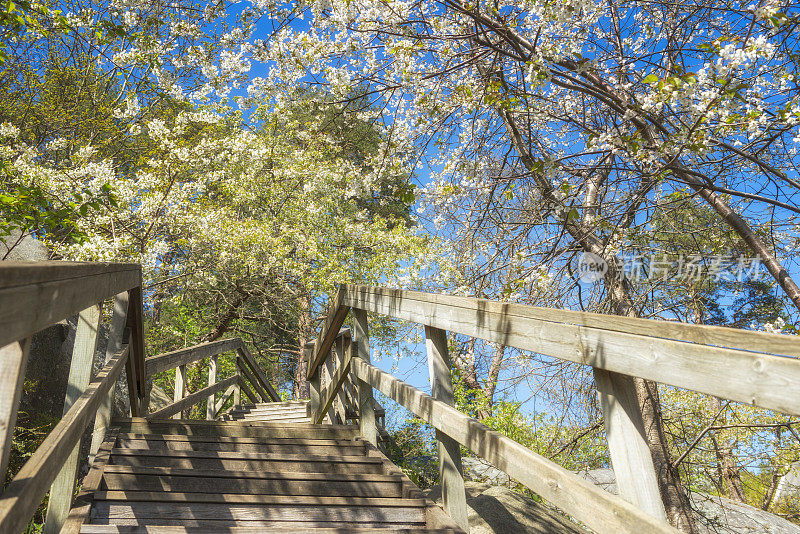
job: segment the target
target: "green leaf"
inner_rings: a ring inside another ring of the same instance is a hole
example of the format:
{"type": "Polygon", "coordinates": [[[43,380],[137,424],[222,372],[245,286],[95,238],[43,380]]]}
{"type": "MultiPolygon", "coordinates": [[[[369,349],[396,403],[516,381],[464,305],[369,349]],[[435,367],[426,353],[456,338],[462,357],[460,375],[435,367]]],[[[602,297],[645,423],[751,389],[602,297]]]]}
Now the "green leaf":
{"type": "Polygon", "coordinates": [[[649,74],[651,75],[646,76],[643,81],[644,83],[651,84],[656,82],[660,79],[654,74],[649,74]]]}

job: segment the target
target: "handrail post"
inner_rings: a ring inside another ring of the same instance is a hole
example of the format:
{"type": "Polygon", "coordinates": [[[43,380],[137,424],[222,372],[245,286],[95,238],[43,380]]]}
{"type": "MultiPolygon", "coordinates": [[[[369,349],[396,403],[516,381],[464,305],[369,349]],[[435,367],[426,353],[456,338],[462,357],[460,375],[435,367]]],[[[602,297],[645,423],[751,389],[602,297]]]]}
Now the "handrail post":
{"type": "Polygon", "coordinates": [[[21,398],[31,340],[30,336],[20,341],[12,342],[0,349],[0,395],[0,473],[5,474],[8,466],[19,405],[21,398]]]}
{"type": "MultiPolygon", "coordinates": [[[[216,383],[217,361],[217,355],[215,355],[210,358],[209,365],[208,386],[212,386],[216,383]]],[[[206,419],[210,421],[214,419],[215,415],[215,410],[216,396],[213,392],[209,397],[207,402],[206,419]]]]}
{"type": "MultiPolygon", "coordinates": [[[[460,451],[460,447],[457,441],[436,429],[436,439],[438,443],[439,471],[443,505],[449,516],[465,531],[469,533],[465,487],[460,451]]],[[[432,397],[454,407],[454,399],[451,375],[451,365],[448,349],[446,331],[425,325],[426,344],[432,397]]]]}
{"type": "MultiPolygon", "coordinates": [[[[374,410],[372,386],[359,378],[358,383],[359,424],[361,436],[372,445],[377,447],[377,433],[374,410]]],[[[367,363],[371,363],[370,347],[368,333],[368,327],[367,314],[365,310],[353,308],[354,324],[354,335],[353,340],[356,344],[357,357],[360,358],[367,363]]]]}
{"type": "MultiPolygon", "coordinates": [[[[117,354],[122,349],[123,337],[126,325],[129,308],[130,294],[127,290],[115,295],[106,352],[103,365],[107,365],[117,354]]],[[[89,454],[89,463],[91,464],[98,449],[103,441],[111,419],[115,392],[115,384],[112,384],[106,396],[98,407],[96,414],[89,454]]]]}
{"type": "MultiPolygon", "coordinates": [[[[187,368],[186,367],[186,363],[177,367],[176,368],[173,402],[177,402],[183,399],[185,395],[186,375],[187,368]]],[[[182,410],[172,416],[173,419],[182,419],[182,410]]]]}
{"type": "MultiPolygon", "coordinates": [[[[309,379],[310,389],[310,394],[309,413],[313,418],[319,409],[321,392],[320,383],[320,371],[318,367],[309,379]]],[[[307,345],[304,349],[304,356],[309,365],[310,361],[313,356],[313,346],[309,347],[307,345]]]]}
{"type": "MultiPolygon", "coordinates": [[[[99,305],[94,305],[84,310],[79,313],[68,378],[66,394],[62,413],[66,414],[87,387],[90,381],[97,342],[100,323],[101,310],[99,305]]],[[[51,486],[43,532],[47,534],[53,534],[59,532],[69,512],[75,487],[76,473],[78,467],[80,443],[73,447],[69,456],[51,486]]]]}
{"type": "Polygon", "coordinates": [[[605,425],[610,456],[620,496],[643,511],[666,522],[667,518],[663,502],[661,498],[655,469],[646,434],[634,379],[629,376],[594,368],[594,374],[605,425]]]}
{"type": "MultiPolygon", "coordinates": [[[[336,368],[344,365],[345,353],[345,343],[344,336],[340,336],[334,344],[333,358],[329,358],[331,371],[330,373],[333,378],[336,368]]],[[[341,387],[340,388],[336,395],[334,405],[334,410],[338,417],[340,424],[346,424],[347,420],[346,407],[343,397],[343,393],[341,387]]]]}
{"type": "Polygon", "coordinates": [[[144,342],[141,285],[128,291],[128,309],[126,321],[126,325],[130,330],[130,345],[131,353],[126,365],[126,370],[130,407],[132,417],[146,416],[148,410],[149,400],[146,384],[146,379],[144,342]]]}

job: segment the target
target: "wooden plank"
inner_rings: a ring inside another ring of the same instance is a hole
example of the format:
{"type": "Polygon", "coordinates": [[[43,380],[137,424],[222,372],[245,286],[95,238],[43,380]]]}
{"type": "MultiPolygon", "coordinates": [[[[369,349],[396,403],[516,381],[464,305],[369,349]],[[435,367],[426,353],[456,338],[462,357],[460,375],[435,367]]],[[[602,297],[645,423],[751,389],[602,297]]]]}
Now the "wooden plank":
{"type": "Polygon", "coordinates": [[[115,464],[133,467],[159,467],[177,469],[245,471],[259,470],[289,473],[363,474],[382,473],[382,466],[376,463],[343,461],[335,462],[318,460],[312,457],[304,460],[277,460],[269,458],[263,459],[256,458],[252,459],[244,458],[182,457],[170,455],[162,456],[119,456],[112,459],[115,464]]]}
{"type": "Polygon", "coordinates": [[[208,343],[204,343],[151,357],[145,359],[146,376],[150,376],[156,373],[163,372],[181,365],[192,363],[201,359],[226,352],[235,350],[242,345],[239,338],[231,338],[208,343]]]}
{"type": "MultiPolygon", "coordinates": [[[[180,451],[159,449],[153,450],[115,447],[112,452],[113,457],[118,457],[126,461],[125,458],[158,458],[162,457],[177,458],[241,459],[248,460],[269,460],[279,462],[318,462],[345,463],[349,465],[364,464],[374,465],[381,462],[377,459],[365,456],[349,457],[338,455],[297,454],[275,453],[251,453],[239,451],[200,451],[190,450],[180,451]]],[[[363,447],[360,448],[363,454],[363,447]]],[[[112,463],[117,463],[117,459],[112,463]]]]}
{"type": "Polygon", "coordinates": [[[104,470],[104,475],[115,474],[153,475],[166,477],[179,476],[194,478],[241,479],[309,480],[330,481],[346,481],[367,482],[371,481],[384,482],[396,482],[399,478],[395,475],[390,475],[379,473],[319,473],[272,471],[246,470],[230,470],[181,468],[116,465],[107,465],[104,470]]]}
{"type": "Polygon", "coordinates": [[[658,519],[667,522],[667,517],[660,493],[657,476],[643,422],[638,396],[633,378],[626,375],[595,369],[594,374],[608,441],[608,446],[620,496],[640,509],[658,519]]]}
{"type": "MultiPolygon", "coordinates": [[[[129,309],[129,292],[125,291],[115,295],[110,325],[109,334],[104,362],[104,366],[108,364],[122,348],[123,337],[129,309]]],[[[112,406],[116,383],[112,383],[107,395],[99,405],[96,413],[89,454],[89,463],[91,464],[95,454],[104,440],[112,415],[112,406]]]]}
{"type": "MultiPolygon", "coordinates": [[[[217,355],[210,357],[208,376],[208,385],[211,386],[216,383],[217,363],[217,355]]],[[[215,393],[212,393],[207,400],[206,420],[213,420],[216,416],[216,408],[215,410],[216,402],[215,393]]]]}
{"type": "Polygon", "coordinates": [[[310,438],[329,439],[333,437],[340,438],[353,438],[357,436],[359,430],[353,426],[335,425],[327,425],[295,424],[288,428],[285,424],[248,421],[231,422],[211,421],[202,421],[148,420],[139,418],[130,420],[120,419],[113,422],[125,432],[144,434],[176,434],[194,436],[262,437],[271,439],[276,438],[310,438]]]}
{"type": "Polygon", "coordinates": [[[349,311],[349,306],[342,306],[345,290],[345,286],[341,285],[338,290],[336,295],[332,300],[329,306],[325,321],[315,342],[313,355],[309,362],[307,373],[307,378],[310,379],[315,373],[317,369],[324,359],[328,357],[334,342],[345,319],[349,311]]]}
{"type": "MultiPolygon", "coordinates": [[[[353,286],[344,297],[344,304],[401,319],[417,322],[501,344],[535,352],[613,372],[635,376],[790,414],[800,414],[800,397],[784,393],[800,389],[800,359],[792,358],[595,328],[554,322],[537,317],[535,313],[525,314],[528,307],[488,301],[353,286]]],[[[668,322],[647,321],[655,332],[668,322]]],[[[785,347],[785,340],[775,346],[785,347]]],[[[615,321],[622,319],[613,315],[615,321]]]]}
{"type": "Polygon", "coordinates": [[[161,409],[148,415],[146,420],[163,419],[175,414],[179,414],[183,410],[207,398],[211,393],[223,390],[227,387],[237,382],[238,376],[234,376],[227,379],[220,381],[213,385],[204,388],[196,392],[186,396],[179,400],[161,409]]]}
{"type": "Polygon", "coordinates": [[[255,375],[260,384],[268,394],[268,398],[276,402],[282,401],[279,394],[278,394],[260,368],[249,350],[244,343],[241,343],[238,351],[239,353],[255,375]]]}
{"type": "Polygon", "coordinates": [[[313,422],[320,424],[329,410],[337,394],[340,390],[350,370],[350,363],[352,356],[352,351],[349,347],[345,352],[343,362],[334,373],[329,384],[320,395],[319,409],[314,413],[313,422]]]}
{"type": "MultiPolygon", "coordinates": [[[[67,389],[62,414],[66,414],[80,395],[84,392],[90,381],[98,338],[101,312],[100,305],[95,305],[79,312],[67,384],[67,389]]],[[[78,468],[80,443],[76,443],[51,486],[43,529],[43,534],[54,534],[60,531],[69,512],[75,488],[76,474],[78,468]]]]}
{"type": "Polygon", "coordinates": [[[276,439],[260,438],[236,438],[213,436],[170,436],[121,434],[118,446],[130,449],[167,453],[190,451],[205,452],[217,452],[260,453],[313,456],[359,457],[364,455],[364,448],[361,442],[349,440],[321,439],[302,439],[280,438],[276,439]]]}
{"type": "MultiPolygon", "coordinates": [[[[173,395],[173,404],[181,402],[186,396],[187,369],[185,363],[175,368],[174,390],[173,395]]],[[[183,408],[179,408],[177,411],[173,412],[172,418],[177,419],[182,419],[182,413],[183,408]]],[[[152,414],[147,418],[159,418],[152,414]]]]}
{"type": "MultiPolygon", "coordinates": [[[[83,526],[81,533],[88,534],[217,534],[221,533],[242,534],[264,534],[266,528],[258,526],[227,526],[216,524],[207,528],[178,525],[169,526],[163,525],[154,526],[136,525],[97,525],[92,524],[83,526]]],[[[392,534],[463,534],[462,530],[453,528],[408,527],[400,528],[393,524],[388,532],[392,534]]],[[[296,527],[272,524],[268,526],[268,533],[273,534],[297,534],[298,530],[296,527]]],[[[367,526],[348,526],[346,530],[347,534],[375,534],[375,528],[367,526]]],[[[313,527],[312,534],[343,534],[342,529],[328,526],[313,527]]],[[[302,527],[308,528],[307,524],[302,527]]]]}
{"type": "MultiPolygon", "coordinates": [[[[319,411],[321,400],[321,382],[320,373],[315,373],[309,380],[310,399],[308,407],[308,412],[313,415],[319,411]]],[[[313,355],[313,348],[306,346],[304,349],[304,358],[308,365],[308,363],[313,355]]]]}
{"type": "Polygon", "coordinates": [[[0,532],[20,532],[25,528],[58,473],[58,468],[62,465],[81,436],[90,419],[121,372],[128,357],[129,351],[127,346],[105,366],[72,407],[45,439],[10,483],[0,498],[0,532]]]}
{"type": "MultiPolygon", "coordinates": [[[[359,426],[361,436],[373,446],[377,446],[377,430],[375,424],[375,415],[373,407],[374,401],[373,397],[372,386],[363,380],[358,380],[358,404],[359,426]]],[[[356,358],[351,358],[351,369],[355,360],[359,360],[367,364],[371,363],[368,322],[366,311],[359,309],[353,310],[356,358]]]]}
{"type": "Polygon", "coordinates": [[[238,385],[241,392],[244,392],[247,397],[253,402],[257,402],[257,398],[255,394],[251,391],[244,380],[241,375],[236,375],[237,380],[236,382],[238,385]]]}
{"type": "Polygon", "coordinates": [[[139,416],[141,412],[146,414],[149,403],[149,393],[146,387],[146,375],[144,343],[143,318],[141,284],[128,292],[129,298],[129,307],[126,325],[130,333],[130,345],[131,355],[126,366],[126,373],[131,413],[133,417],[139,416]]]}
{"type": "Polygon", "coordinates": [[[278,504],[175,501],[164,502],[148,501],[137,501],[125,502],[96,500],[93,507],[93,515],[96,521],[108,518],[110,523],[119,518],[133,518],[140,520],[168,518],[175,519],[208,520],[223,519],[237,521],[273,521],[284,522],[291,521],[304,522],[333,521],[346,523],[373,521],[387,523],[424,523],[424,508],[417,504],[401,506],[387,507],[345,505],[330,505],[282,503],[278,504]]]}
{"type": "MultiPolygon", "coordinates": [[[[439,475],[442,491],[442,501],[444,508],[457,525],[469,532],[469,523],[467,517],[466,495],[459,443],[441,431],[436,430],[436,439],[438,444],[439,475]]],[[[426,326],[425,332],[432,398],[451,406],[455,405],[451,377],[451,365],[448,349],[446,331],[426,326]]]]}
{"type": "Polygon", "coordinates": [[[537,307],[520,304],[448,295],[347,284],[345,288],[346,295],[343,301],[344,305],[352,305],[354,301],[381,299],[387,301],[411,300],[437,305],[441,313],[452,307],[482,312],[485,319],[495,318],[498,314],[599,329],[622,333],[708,345],[788,356],[800,357],[800,346],[794,336],[779,335],[727,327],[690,324],[667,320],[649,319],[558,309],[537,307]]]}
{"type": "Polygon", "coordinates": [[[258,399],[258,402],[266,402],[270,400],[270,396],[262,386],[250,370],[248,365],[244,362],[243,358],[239,357],[236,362],[238,371],[244,376],[253,388],[258,399]]]}
{"type": "Polygon", "coordinates": [[[216,503],[241,503],[271,505],[282,505],[289,504],[327,506],[341,506],[345,505],[394,508],[401,507],[423,507],[427,504],[425,499],[368,497],[351,497],[329,496],[317,497],[303,496],[263,495],[204,493],[191,492],[181,493],[132,491],[95,491],[94,496],[95,500],[126,501],[187,502],[216,503]]]}
{"type": "Polygon", "coordinates": [[[141,268],[136,264],[83,263],[63,262],[23,262],[3,261],[0,265],[0,324],[4,325],[0,333],[0,347],[24,338],[50,325],[67,318],[92,305],[112,297],[116,294],[141,284],[141,268]]]}
{"type": "Polygon", "coordinates": [[[17,415],[26,371],[31,339],[27,338],[19,342],[15,341],[0,348],[0,396],[0,473],[6,474],[12,447],[14,430],[16,425],[17,415]]]}
{"type": "MultiPolygon", "coordinates": [[[[329,529],[333,526],[339,528],[332,531],[338,534],[350,534],[352,526],[357,526],[361,532],[374,532],[379,529],[383,531],[389,530],[392,534],[403,533],[411,529],[423,527],[420,523],[395,523],[366,521],[362,522],[342,521],[303,521],[253,520],[244,522],[226,519],[181,519],[164,518],[155,520],[146,520],[147,523],[158,523],[159,527],[166,526],[178,526],[190,528],[193,533],[202,532],[207,534],[225,532],[235,528],[239,528],[243,524],[253,527],[259,532],[272,534],[289,530],[295,533],[300,532],[306,532],[317,534],[318,528],[323,527],[329,529]]],[[[118,518],[114,520],[114,526],[140,526],[142,522],[135,518],[118,518]]]]}
{"type": "Polygon", "coordinates": [[[515,479],[590,528],[599,532],[622,532],[636,534],[656,532],[675,533],[679,532],[667,524],[638,509],[626,501],[597,487],[589,482],[538,454],[445,404],[360,359],[354,358],[351,364],[357,376],[408,409],[440,431],[448,435],[515,479]]]}
{"type": "Polygon", "coordinates": [[[237,384],[231,384],[225,391],[218,402],[214,406],[214,418],[216,418],[225,404],[231,396],[236,388],[237,388],[237,384]]]}
{"type": "MultiPolygon", "coordinates": [[[[333,362],[337,369],[342,368],[344,364],[345,359],[352,357],[352,351],[354,351],[350,337],[340,336],[335,343],[334,357],[333,362]]],[[[347,399],[343,389],[344,383],[342,383],[335,395],[335,402],[338,416],[344,425],[347,421],[346,413],[347,409],[347,399]]]]}
{"type": "Polygon", "coordinates": [[[93,494],[101,485],[103,471],[110,457],[110,452],[116,441],[118,428],[110,428],[106,434],[106,438],[99,448],[91,465],[89,472],[81,484],[81,489],[76,498],[73,506],[59,534],[78,534],[81,530],[81,526],[89,517],[93,494]]]}

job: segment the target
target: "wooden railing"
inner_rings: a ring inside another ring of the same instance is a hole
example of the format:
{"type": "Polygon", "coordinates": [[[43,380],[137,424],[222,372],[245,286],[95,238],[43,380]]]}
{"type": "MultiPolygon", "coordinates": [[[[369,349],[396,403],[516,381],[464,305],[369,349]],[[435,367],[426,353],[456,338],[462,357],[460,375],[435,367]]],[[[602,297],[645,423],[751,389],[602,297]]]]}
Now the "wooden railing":
{"type": "Polygon", "coordinates": [[[308,379],[318,385],[321,369],[335,362],[330,385],[322,393],[312,394],[312,408],[318,420],[351,374],[358,388],[358,412],[362,435],[374,444],[376,440],[372,396],[374,387],[437,429],[444,508],[462,528],[468,528],[459,443],[597,532],[676,532],[666,520],[632,377],[639,377],[780,412],[800,415],[800,398],[794,395],[800,385],[800,342],[794,337],[715,327],[542,308],[470,298],[343,284],[329,306],[326,320],[308,356],[308,379]],[[612,461],[620,496],[611,494],[453,408],[452,386],[446,335],[448,331],[593,367],[612,461]],[[432,395],[426,394],[370,364],[367,311],[425,325],[432,395]],[[339,331],[352,310],[354,330],[346,352],[331,350],[342,336],[339,331]]]}
{"type": "Polygon", "coordinates": [[[142,313],[142,278],[140,265],[134,264],[51,262],[0,262],[0,474],[6,476],[32,335],[48,326],[78,314],[78,322],[70,367],[63,417],[0,495],[0,533],[22,532],[49,490],[48,506],[44,528],[45,533],[59,532],[71,507],[79,461],[79,442],[89,424],[94,421],[89,459],[96,454],[108,431],[116,382],[124,367],[126,371],[131,417],[161,418],[176,414],[198,402],[207,401],[206,418],[213,419],[231,396],[238,405],[241,390],[254,402],[280,399],[243,343],[237,338],[208,343],[145,359],[142,313]],[[208,387],[186,396],[184,382],[176,383],[175,402],[149,415],[146,379],[155,373],[177,368],[180,378],[185,378],[186,365],[207,357],[211,358],[208,387]],[[108,342],[103,369],[90,381],[101,319],[101,303],[113,297],[108,342]],[[236,351],[236,375],[216,382],[216,357],[227,351],[236,351]],[[215,393],[227,389],[218,402],[215,393]]]}

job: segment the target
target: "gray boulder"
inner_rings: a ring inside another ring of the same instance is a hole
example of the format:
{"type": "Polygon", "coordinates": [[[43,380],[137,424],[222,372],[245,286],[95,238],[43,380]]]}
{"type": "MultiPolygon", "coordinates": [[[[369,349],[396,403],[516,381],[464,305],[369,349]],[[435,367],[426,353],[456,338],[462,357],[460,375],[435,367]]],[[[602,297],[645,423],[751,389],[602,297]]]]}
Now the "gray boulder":
{"type": "MultiPolygon", "coordinates": [[[[468,516],[471,534],[585,534],[587,530],[556,509],[506,487],[468,481],[465,484],[467,496],[468,516]]],[[[441,486],[434,486],[423,492],[428,498],[441,504],[441,486]]]]}
{"type": "MultiPolygon", "coordinates": [[[[701,533],[706,534],[800,534],[800,527],[776,515],[743,503],[722,497],[709,495],[694,491],[691,495],[692,508],[701,533]]],[[[613,494],[618,494],[614,472],[610,469],[595,469],[577,473],[585,478],[613,494]]]]}

